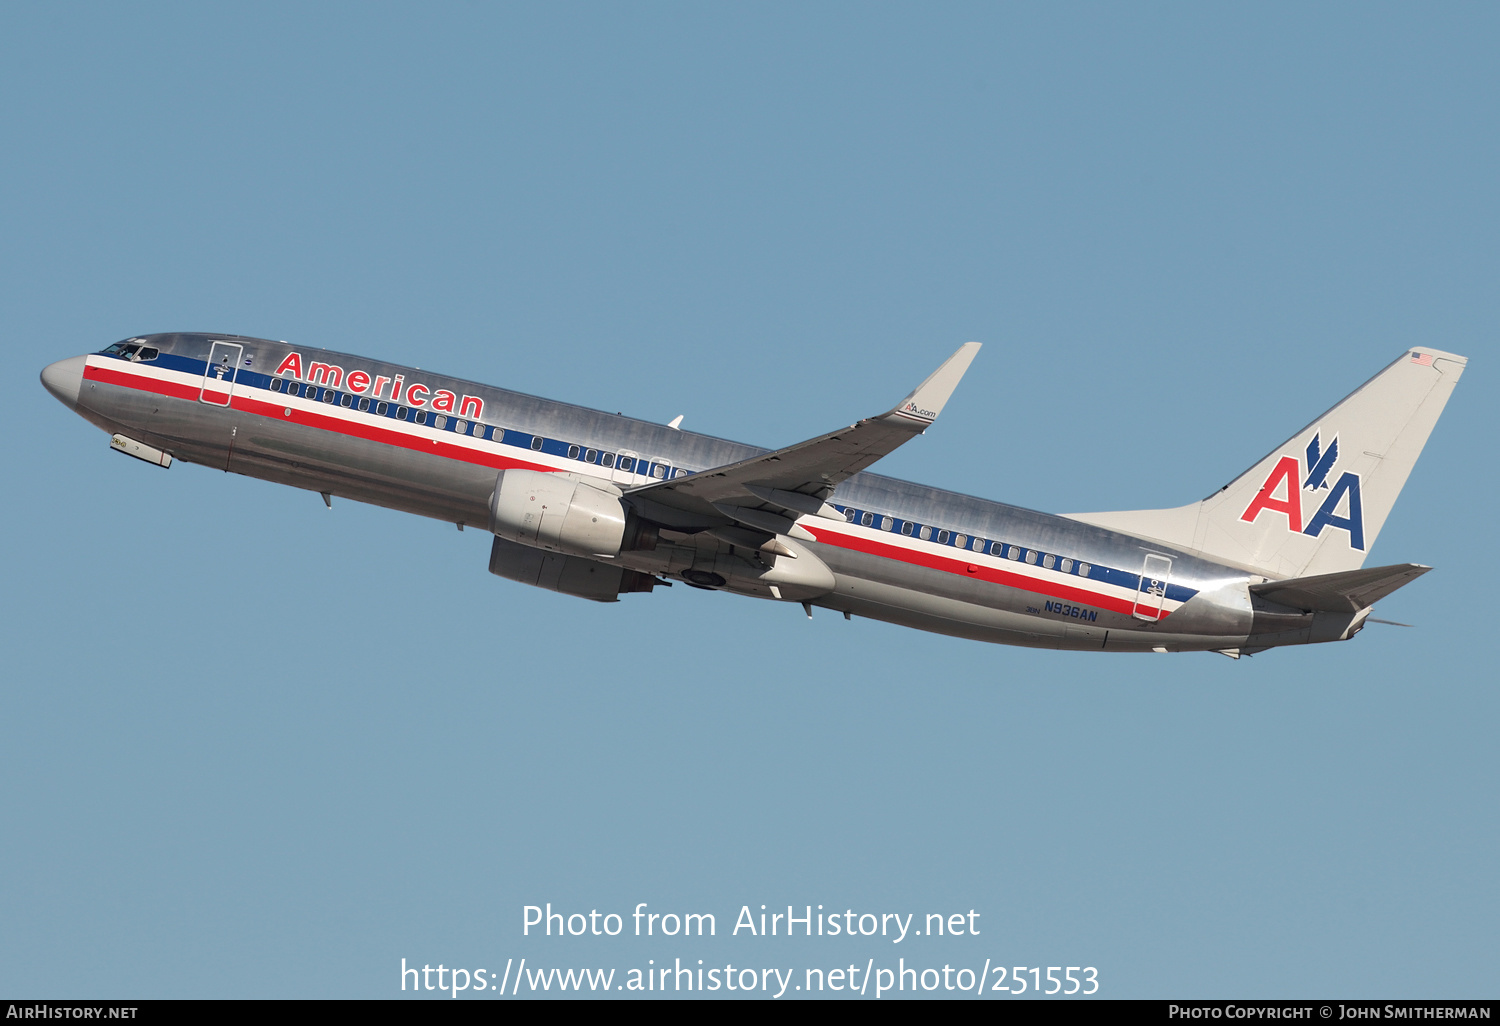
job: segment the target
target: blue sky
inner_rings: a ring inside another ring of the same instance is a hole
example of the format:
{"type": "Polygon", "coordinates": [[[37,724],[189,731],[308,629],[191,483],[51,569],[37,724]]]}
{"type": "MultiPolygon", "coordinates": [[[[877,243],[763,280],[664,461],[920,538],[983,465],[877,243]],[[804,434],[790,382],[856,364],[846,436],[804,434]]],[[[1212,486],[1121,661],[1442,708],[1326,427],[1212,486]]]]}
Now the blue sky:
{"type": "Polygon", "coordinates": [[[806,968],[860,962],[1095,966],[1107,997],[1493,996],[1500,918],[1492,615],[1497,255],[1497,12],[1488,5],[304,5],[30,5],[0,12],[0,316],[17,387],[6,406],[5,687],[0,690],[0,991],[37,996],[399,996],[399,960],[501,971],[505,962],[628,968],[656,960],[806,968]],[[1214,490],[1410,345],[1455,350],[1473,361],[1369,559],[1435,566],[1376,614],[1418,625],[1235,662],[1212,655],[1113,657],[999,648],[679,587],[601,607],[490,577],[483,534],[181,464],[164,473],[122,458],[35,382],[42,365],[140,332],[228,331],[368,354],[765,445],[789,444],[889,406],[964,340],[986,345],[939,424],[880,465],[899,476],[1051,511],[1179,505],[1214,490]],[[981,936],[882,941],[725,936],[742,904],[882,912],[981,912],[981,936]],[[523,905],[715,912],[720,936],[705,941],[521,937],[523,905]]]}

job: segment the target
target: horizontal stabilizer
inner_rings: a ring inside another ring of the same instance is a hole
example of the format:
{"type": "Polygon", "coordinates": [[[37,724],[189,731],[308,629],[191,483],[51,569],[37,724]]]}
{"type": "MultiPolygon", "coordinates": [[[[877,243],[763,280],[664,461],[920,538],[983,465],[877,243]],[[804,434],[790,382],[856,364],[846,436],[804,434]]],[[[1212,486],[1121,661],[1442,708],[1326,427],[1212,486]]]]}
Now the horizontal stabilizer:
{"type": "Polygon", "coordinates": [[[1251,592],[1278,603],[1311,611],[1356,612],[1368,607],[1429,571],[1430,567],[1418,564],[1399,564],[1254,584],[1250,586],[1251,592]]]}

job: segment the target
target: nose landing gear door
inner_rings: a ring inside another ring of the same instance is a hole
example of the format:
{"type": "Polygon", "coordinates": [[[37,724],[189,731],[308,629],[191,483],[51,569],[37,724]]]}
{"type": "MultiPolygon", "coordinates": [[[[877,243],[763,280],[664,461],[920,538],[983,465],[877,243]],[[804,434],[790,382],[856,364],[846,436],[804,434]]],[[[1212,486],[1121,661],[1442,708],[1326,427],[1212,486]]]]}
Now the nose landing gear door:
{"type": "Polygon", "coordinates": [[[1133,608],[1133,617],[1154,623],[1161,618],[1172,562],[1168,557],[1148,553],[1145,558],[1145,562],[1133,608]]]}
{"type": "Polygon", "coordinates": [[[243,348],[240,344],[216,341],[212,345],[200,393],[200,402],[225,407],[230,405],[237,371],[243,348]]]}

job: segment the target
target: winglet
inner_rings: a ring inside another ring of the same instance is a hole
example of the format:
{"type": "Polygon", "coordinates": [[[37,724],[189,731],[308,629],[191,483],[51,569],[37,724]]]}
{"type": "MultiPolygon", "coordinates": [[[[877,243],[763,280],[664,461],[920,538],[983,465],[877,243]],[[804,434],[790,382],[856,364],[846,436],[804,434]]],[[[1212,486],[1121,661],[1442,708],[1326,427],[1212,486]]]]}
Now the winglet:
{"type": "Polygon", "coordinates": [[[969,342],[962,346],[894,409],[885,416],[919,424],[925,427],[935,421],[981,347],[981,343],[969,342]]]}

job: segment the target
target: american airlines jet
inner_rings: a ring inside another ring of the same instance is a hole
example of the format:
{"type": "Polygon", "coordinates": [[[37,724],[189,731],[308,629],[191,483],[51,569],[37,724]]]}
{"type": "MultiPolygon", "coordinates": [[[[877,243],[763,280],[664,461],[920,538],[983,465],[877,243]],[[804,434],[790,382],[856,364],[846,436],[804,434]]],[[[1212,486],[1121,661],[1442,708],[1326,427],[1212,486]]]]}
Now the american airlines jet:
{"type": "Polygon", "coordinates": [[[1425,348],[1411,349],[1232,481],[1203,500],[1173,509],[1051,515],[867,473],[866,468],[933,424],[980,348],[968,342],[891,410],[795,445],[769,450],[460,380],[351,355],[240,336],[183,333],[136,337],[47,366],[41,381],[57,399],[109,434],[113,449],[165,469],[177,459],[319,492],[329,505],[334,495],[484,529],[493,535],[489,571],[515,581],[605,603],[670,582],[831,610],[960,637],[1045,648],[1146,652],[1215,651],[1235,658],[1278,646],[1350,639],[1368,621],[1374,603],[1430,569],[1417,563],[1364,568],[1365,559],[1464,368],[1466,358],[1425,348]]]}

